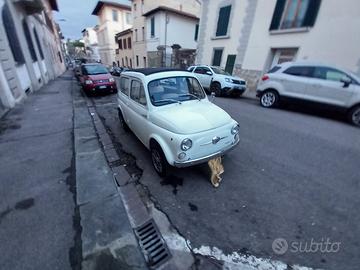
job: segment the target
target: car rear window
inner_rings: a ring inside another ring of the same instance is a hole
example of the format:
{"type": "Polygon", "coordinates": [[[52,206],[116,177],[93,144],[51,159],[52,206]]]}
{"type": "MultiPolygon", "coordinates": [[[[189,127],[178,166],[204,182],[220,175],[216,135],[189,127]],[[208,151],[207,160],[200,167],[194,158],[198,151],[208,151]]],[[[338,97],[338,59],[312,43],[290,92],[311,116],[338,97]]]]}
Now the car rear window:
{"type": "Polygon", "coordinates": [[[274,73],[280,69],[281,69],[281,66],[275,66],[271,68],[267,73],[274,73]]]}
{"type": "Polygon", "coordinates": [[[292,66],[294,67],[290,67],[283,72],[284,73],[290,75],[296,76],[309,77],[313,77],[314,71],[314,67],[308,66],[292,66]]]}

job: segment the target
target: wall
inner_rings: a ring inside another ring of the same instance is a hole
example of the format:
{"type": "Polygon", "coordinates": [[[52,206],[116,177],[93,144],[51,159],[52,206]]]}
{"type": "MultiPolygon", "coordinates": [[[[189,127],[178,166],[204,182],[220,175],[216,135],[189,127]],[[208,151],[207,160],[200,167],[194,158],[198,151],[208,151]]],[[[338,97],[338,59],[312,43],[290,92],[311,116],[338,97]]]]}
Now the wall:
{"type": "MultiPolygon", "coordinates": [[[[119,49],[119,53],[115,55],[116,63],[119,61],[119,65],[123,67],[127,67],[131,68],[136,67],[135,64],[135,60],[136,60],[134,56],[132,46],[129,50],[128,43],[128,39],[130,36],[131,40],[133,39],[133,35],[131,31],[130,33],[125,34],[120,37],[119,35],[118,39],[122,39],[122,40],[126,39],[127,47],[127,49],[124,49],[124,44],[122,48],[123,49],[119,49]],[[131,58],[131,63],[130,61],[131,58]],[[127,58],[127,62],[126,60],[127,58]]],[[[119,48],[117,45],[117,49],[119,48]]]]}

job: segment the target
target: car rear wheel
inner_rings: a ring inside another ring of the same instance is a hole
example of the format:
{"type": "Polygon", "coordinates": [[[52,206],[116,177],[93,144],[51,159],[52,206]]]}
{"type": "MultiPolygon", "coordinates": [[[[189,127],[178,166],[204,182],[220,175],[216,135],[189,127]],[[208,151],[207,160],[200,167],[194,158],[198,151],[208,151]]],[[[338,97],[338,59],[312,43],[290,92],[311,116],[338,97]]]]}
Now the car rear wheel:
{"type": "Polygon", "coordinates": [[[211,84],[210,88],[210,92],[214,92],[215,94],[215,96],[220,97],[222,94],[221,85],[219,83],[215,82],[211,84]]]}
{"type": "Polygon", "coordinates": [[[354,107],[349,111],[348,116],[349,121],[354,125],[360,127],[360,105],[358,105],[354,107]]]}
{"type": "Polygon", "coordinates": [[[268,108],[270,108],[274,107],[278,104],[279,98],[279,96],[276,91],[270,90],[263,92],[260,98],[260,102],[261,106],[268,108]]]}
{"type": "Polygon", "coordinates": [[[164,177],[166,176],[169,164],[168,166],[168,164],[165,156],[160,146],[156,143],[152,143],[151,148],[150,147],[151,153],[152,163],[155,170],[158,174],[159,176],[164,177]]]}
{"type": "Polygon", "coordinates": [[[126,123],[124,118],[120,109],[118,109],[118,114],[120,122],[121,125],[124,130],[124,131],[128,131],[130,130],[127,124],[126,123]]]}

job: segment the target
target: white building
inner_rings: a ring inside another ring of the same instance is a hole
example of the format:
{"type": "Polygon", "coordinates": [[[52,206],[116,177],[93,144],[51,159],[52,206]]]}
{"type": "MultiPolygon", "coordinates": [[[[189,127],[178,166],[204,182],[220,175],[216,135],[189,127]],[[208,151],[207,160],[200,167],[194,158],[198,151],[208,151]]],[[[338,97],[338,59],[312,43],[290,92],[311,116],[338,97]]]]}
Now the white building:
{"type": "Polygon", "coordinates": [[[98,43],[97,34],[96,30],[92,27],[88,27],[84,29],[83,28],[82,32],[85,49],[88,60],[93,62],[94,61],[100,61],[100,57],[98,47],[98,43]]]}
{"type": "Polygon", "coordinates": [[[360,41],[359,29],[360,23],[360,2],[356,0],[349,0],[345,2],[334,0],[248,0],[241,1],[231,0],[203,0],[202,13],[200,24],[197,63],[221,66],[231,73],[238,75],[248,80],[249,86],[253,88],[261,74],[277,63],[295,60],[308,60],[333,64],[346,68],[360,74],[360,52],[358,48],[360,41]]]}
{"type": "Polygon", "coordinates": [[[131,7],[127,5],[109,1],[99,1],[91,14],[99,17],[99,22],[97,30],[97,35],[99,51],[100,56],[102,63],[108,65],[112,65],[117,62],[115,62],[115,50],[117,49],[117,45],[115,41],[115,35],[120,32],[132,27],[132,22],[131,7]]]}
{"type": "Polygon", "coordinates": [[[134,67],[138,68],[150,66],[169,65],[170,60],[171,48],[172,44],[178,44],[185,49],[196,49],[196,41],[198,25],[198,20],[201,10],[200,1],[196,0],[190,0],[186,1],[178,0],[159,0],[155,1],[147,0],[132,0],[133,28],[133,43],[134,67]],[[158,50],[159,47],[166,50],[167,58],[163,50],[158,50]]]}
{"type": "Polygon", "coordinates": [[[58,9],[56,0],[29,0],[25,1],[21,0],[0,0],[0,104],[0,115],[13,106],[25,98],[27,93],[37,90],[49,81],[60,75],[65,71],[65,67],[58,28],[53,21],[52,11],[58,9]]]}

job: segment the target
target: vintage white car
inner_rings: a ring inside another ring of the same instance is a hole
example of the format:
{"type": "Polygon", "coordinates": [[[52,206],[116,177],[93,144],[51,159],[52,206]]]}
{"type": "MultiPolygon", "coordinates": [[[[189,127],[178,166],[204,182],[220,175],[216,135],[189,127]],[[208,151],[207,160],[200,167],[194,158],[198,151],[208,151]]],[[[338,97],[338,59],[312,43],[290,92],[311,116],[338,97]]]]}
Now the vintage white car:
{"type": "Polygon", "coordinates": [[[126,130],[131,129],[141,142],[151,151],[152,163],[157,173],[161,176],[165,176],[169,165],[177,167],[186,167],[205,162],[213,158],[223,155],[239,143],[239,124],[234,120],[223,110],[209,101],[203,89],[194,75],[190,72],[171,69],[157,68],[141,69],[122,72],[120,78],[117,79],[118,87],[118,108],[119,116],[122,126],[126,130]]]}

